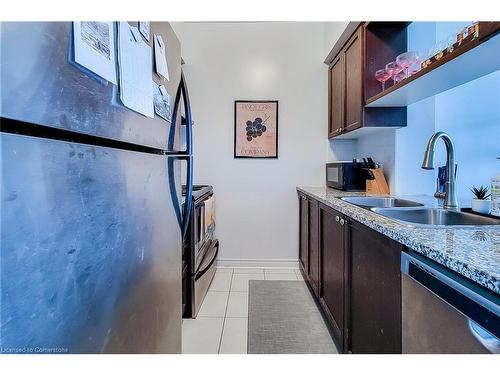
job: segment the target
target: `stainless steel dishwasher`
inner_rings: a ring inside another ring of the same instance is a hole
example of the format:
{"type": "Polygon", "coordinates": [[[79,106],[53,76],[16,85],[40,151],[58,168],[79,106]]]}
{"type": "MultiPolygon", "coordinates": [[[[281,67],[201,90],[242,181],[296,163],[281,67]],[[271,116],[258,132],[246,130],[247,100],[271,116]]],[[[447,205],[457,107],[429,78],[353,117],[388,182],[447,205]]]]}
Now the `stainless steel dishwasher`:
{"type": "Polygon", "coordinates": [[[473,283],[453,272],[418,254],[402,253],[401,261],[402,279],[402,353],[500,353],[500,299],[498,295],[483,288],[473,283]]]}

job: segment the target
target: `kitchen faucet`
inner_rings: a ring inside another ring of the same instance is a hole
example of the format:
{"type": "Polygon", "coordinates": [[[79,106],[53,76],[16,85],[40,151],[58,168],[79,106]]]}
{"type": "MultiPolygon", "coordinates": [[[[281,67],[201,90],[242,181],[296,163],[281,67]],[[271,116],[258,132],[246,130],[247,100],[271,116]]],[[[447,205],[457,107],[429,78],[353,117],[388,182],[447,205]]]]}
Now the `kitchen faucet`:
{"type": "Polygon", "coordinates": [[[445,184],[445,192],[440,192],[438,185],[434,196],[439,199],[444,199],[444,208],[449,210],[458,211],[459,209],[456,196],[456,187],[455,164],[455,155],[453,143],[449,135],[443,132],[437,132],[431,136],[428,142],[423,161],[422,166],[423,169],[434,170],[434,164],[435,144],[441,138],[444,142],[446,147],[447,157],[446,169],[447,177],[445,184]]]}

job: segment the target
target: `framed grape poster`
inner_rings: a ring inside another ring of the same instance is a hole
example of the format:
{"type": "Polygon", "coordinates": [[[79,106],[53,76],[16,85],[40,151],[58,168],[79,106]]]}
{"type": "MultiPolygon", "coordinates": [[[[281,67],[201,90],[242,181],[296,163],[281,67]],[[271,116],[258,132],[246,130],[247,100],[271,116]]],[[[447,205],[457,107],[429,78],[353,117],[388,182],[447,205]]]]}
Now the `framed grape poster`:
{"type": "Polygon", "coordinates": [[[234,106],[235,129],[234,134],[234,158],[278,158],[278,101],[254,101],[236,100],[234,106]]]}

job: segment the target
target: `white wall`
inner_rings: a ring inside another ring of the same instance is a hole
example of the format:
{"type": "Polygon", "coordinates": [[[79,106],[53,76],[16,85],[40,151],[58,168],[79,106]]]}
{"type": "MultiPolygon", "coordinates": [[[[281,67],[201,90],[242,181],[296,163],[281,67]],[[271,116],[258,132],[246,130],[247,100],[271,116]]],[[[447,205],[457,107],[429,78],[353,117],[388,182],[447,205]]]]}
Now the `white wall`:
{"type": "Polygon", "coordinates": [[[221,241],[220,257],[226,259],[298,259],[298,206],[295,187],[299,185],[324,185],[325,141],[327,130],[327,67],[323,63],[325,56],[325,25],[321,23],[279,23],[173,23],[172,25],[182,44],[182,55],[186,63],[183,67],[188,84],[195,124],[194,131],[194,167],[195,183],[213,184],[217,197],[217,235],[221,241]],[[235,99],[258,99],[279,100],[279,159],[258,160],[233,158],[234,119],[233,108],[235,99]]]}
{"type": "Polygon", "coordinates": [[[328,140],[327,138],[327,162],[338,161],[351,160],[357,157],[357,149],[358,139],[336,139],[328,140]]]}
{"type": "Polygon", "coordinates": [[[324,22],[324,51],[323,53],[324,55],[323,62],[329,53],[347,26],[349,22],[345,21],[346,22],[324,22]]]}

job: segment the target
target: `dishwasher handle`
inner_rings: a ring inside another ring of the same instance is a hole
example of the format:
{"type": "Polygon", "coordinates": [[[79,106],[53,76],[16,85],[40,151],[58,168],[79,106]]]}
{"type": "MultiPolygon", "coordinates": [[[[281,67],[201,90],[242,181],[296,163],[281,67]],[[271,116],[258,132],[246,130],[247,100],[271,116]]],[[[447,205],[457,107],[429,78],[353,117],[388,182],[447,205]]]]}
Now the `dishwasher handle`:
{"type": "Polygon", "coordinates": [[[468,323],[469,330],[478,342],[491,353],[500,354],[500,340],[481,326],[469,318],[468,323]]]}

